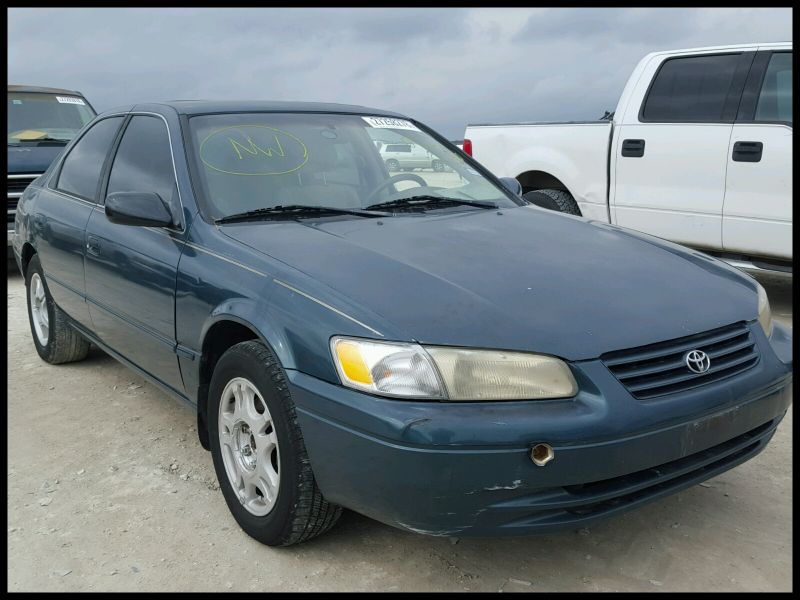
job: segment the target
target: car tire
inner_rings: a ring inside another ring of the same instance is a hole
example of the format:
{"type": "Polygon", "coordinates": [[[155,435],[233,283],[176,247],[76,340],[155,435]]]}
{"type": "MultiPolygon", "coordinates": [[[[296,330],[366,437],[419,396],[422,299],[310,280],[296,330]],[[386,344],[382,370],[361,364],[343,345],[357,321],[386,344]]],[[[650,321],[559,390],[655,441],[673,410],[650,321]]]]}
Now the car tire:
{"type": "Polygon", "coordinates": [[[543,208],[556,211],[579,216],[581,215],[579,207],[572,196],[567,191],[552,189],[540,189],[525,193],[523,197],[527,202],[543,208]]]}
{"type": "Polygon", "coordinates": [[[394,159],[390,159],[386,161],[386,166],[389,172],[394,172],[398,171],[400,167],[398,161],[394,159]]]}
{"type": "Polygon", "coordinates": [[[83,360],[87,356],[91,343],[72,327],[67,316],[55,303],[49,291],[38,255],[34,255],[28,264],[25,273],[26,292],[29,322],[36,351],[43,360],[51,364],[61,364],[83,360]]]}
{"type": "Polygon", "coordinates": [[[432,167],[435,172],[443,172],[444,170],[444,164],[440,161],[436,160],[432,162],[432,167]]]}
{"type": "Polygon", "coordinates": [[[237,523],[251,537],[269,546],[287,546],[306,541],[327,531],[336,523],[342,512],[342,508],[325,500],[316,484],[283,369],[271,349],[257,341],[246,341],[234,345],[222,355],[215,367],[210,384],[207,419],[213,463],[224,498],[237,523]]]}

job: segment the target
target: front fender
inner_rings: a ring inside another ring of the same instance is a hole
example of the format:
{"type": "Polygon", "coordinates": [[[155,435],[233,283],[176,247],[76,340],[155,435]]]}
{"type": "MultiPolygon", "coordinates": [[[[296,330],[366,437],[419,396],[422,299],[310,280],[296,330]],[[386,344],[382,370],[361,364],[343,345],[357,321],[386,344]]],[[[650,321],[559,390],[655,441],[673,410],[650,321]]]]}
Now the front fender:
{"type": "Polygon", "coordinates": [[[260,340],[272,348],[283,367],[289,369],[295,369],[296,365],[291,347],[287,340],[283,329],[275,326],[271,317],[267,303],[246,298],[234,298],[223,302],[215,307],[211,312],[201,328],[200,339],[202,344],[212,327],[218,323],[225,321],[230,321],[238,323],[254,331],[260,340]]]}

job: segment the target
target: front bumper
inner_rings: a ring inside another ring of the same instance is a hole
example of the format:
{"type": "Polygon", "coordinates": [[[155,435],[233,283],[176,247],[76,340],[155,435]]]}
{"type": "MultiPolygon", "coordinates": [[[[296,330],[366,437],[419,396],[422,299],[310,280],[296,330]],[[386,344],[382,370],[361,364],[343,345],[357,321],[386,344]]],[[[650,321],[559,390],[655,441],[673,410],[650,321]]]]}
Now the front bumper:
{"type": "Polygon", "coordinates": [[[549,401],[472,403],[412,402],[375,398],[292,371],[288,373],[298,418],[318,485],[327,499],[390,525],[430,535],[520,535],[578,527],[699,483],[755,456],[766,446],[791,402],[791,338],[780,326],[776,327],[781,361],[761,331],[755,331],[762,355],[757,365],[738,376],[657,400],[641,401],[629,396],[600,361],[587,361],[573,365],[581,390],[575,398],[549,401]],[[556,458],[542,468],[532,464],[529,449],[539,441],[551,444],[556,458]]]}

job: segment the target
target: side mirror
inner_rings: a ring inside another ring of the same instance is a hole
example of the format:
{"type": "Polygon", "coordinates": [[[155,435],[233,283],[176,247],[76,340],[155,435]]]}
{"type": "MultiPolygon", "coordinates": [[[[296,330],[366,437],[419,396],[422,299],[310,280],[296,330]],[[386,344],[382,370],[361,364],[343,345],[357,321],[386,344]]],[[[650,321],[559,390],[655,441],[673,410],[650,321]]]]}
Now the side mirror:
{"type": "Polygon", "coordinates": [[[510,177],[502,177],[498,179],[507,189],[517,196],[522,197],[522,187],[518,180],[514,178],[510,177]]]}
{"type": "Polygon", "coordinates": [[[150,192],[115,192],[106,197],[105,212],[107,218],[113,223],[124,225],[161,227],[167,227],[173,225],[173,219],[168,209],[158,194],[150,192]]]}

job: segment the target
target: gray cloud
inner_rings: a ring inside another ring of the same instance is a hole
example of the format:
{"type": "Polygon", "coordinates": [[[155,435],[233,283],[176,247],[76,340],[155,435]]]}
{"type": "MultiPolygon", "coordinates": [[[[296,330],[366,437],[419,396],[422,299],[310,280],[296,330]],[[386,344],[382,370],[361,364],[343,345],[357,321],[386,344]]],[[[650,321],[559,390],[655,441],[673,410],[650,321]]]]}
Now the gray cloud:
{"type": "Polygon", "coordinates": [[[359,8],[247,9],[107,9],[39,8],[8,10],[9,82],[80,89],[99,110],[136,102],[183,98],[308,100],[352,103],[395,110],[417,117],[451,138],[461,138],[467,122],[595,118],[614,107],[627,77],[640,58],[650,51],[685,47],[792,39],[791,9],[700,8],[602,9],[416,9],[359,8]]]}

